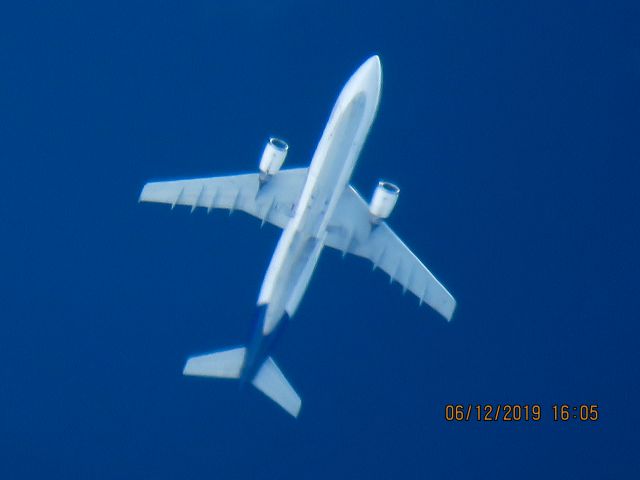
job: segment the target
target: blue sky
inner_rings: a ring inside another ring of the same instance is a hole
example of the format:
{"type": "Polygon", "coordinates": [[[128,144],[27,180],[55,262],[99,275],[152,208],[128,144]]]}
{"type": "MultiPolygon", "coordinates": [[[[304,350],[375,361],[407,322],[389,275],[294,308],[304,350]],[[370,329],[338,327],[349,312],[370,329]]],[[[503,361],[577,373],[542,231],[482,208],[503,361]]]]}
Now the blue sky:
{"type": "Polygon", "coordinates": [[[632,478],[638,475],[638,310],[638,225],[640,37],[636,2],[253,2],[61,2],[4,5],[0,19],[0,146],[4,177],[0,221],[3,238],[0,419],[0,475],[4,478],[392,478],[632,478]],[[253,319],[257,292],[280,232],[243,214],[194,212],[136,203],[140,189],[146,180],[254,171],[267,136],[277,134],[291,143],[287,166],[307,165],[340,88],[357,66],[372,53],[381,55],[384,87],[379,113],[351,181],[367,196],[380,177],[398,183],[403,193],[389,223],[456,296],[459,308],[449,325],[362,261],[326,250],[294,321],[274,355],[303,398],[302,416],[295,422],[259,393],[229,383],[182,377],[181,370],[187,356],[243,342],[253,319]],[[536,423],[450,423],[443,420],[446,403],[537,403],[543,405],[543,420],[536,423]],[[552,421],[551,404],[599,404],[601,419],[594,423],[552,421]]]}

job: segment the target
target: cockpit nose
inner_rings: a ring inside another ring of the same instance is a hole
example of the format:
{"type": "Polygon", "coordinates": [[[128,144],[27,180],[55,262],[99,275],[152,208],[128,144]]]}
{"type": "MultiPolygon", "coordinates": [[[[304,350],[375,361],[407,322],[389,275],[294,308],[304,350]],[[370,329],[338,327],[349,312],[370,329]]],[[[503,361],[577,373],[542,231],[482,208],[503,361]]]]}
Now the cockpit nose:
{"type": "Polygon", "coordinates": [[[372,66],[372,68],[375,68],[377,72],[381,72],[381,65],[380,58],[378,55],[374,55],[368,59],[367,63],[371,62],[372,66]]]}
{"type": "Polygon", "coordinates": [[[380,59],[378,55],[374,55],[365,61],[365,62],[360,68],[363,74],[372,79],[377,79],[378,81],[381,79],[381,75],[382,69],[380,59]]]}
{"type": "Polygon", "coordinates": [[[378,96],[381,88],[382,78],[382,69],[380,59],[378,55],[374,55],[367,59],[359,68],[353,77],[357,79],[357,83],[363,87],[366,90],[372,93],[373,95],[378,96]]]}

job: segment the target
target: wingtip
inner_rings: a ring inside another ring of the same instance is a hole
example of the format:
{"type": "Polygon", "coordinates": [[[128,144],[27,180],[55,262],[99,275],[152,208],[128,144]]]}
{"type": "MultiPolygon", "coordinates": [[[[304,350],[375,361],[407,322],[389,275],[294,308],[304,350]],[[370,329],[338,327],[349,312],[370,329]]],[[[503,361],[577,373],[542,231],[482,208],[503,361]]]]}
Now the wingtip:
{"type": "Polygon", "coordinates": [[[455,311],[457,306],[457,304],[456,300],[452,298],[452,302],[450,307],[446,315],[444,315],[444,316],[447,321],[447,322],[451,322],[455,311]]]}

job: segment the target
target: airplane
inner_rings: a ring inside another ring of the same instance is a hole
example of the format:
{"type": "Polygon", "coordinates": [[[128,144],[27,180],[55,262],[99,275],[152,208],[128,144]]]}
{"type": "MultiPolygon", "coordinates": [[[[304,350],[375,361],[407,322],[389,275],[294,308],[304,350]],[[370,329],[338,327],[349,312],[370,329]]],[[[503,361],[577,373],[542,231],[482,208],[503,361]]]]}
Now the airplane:
{"type": "Polygon", "coordinates": [[[367,202],[349,183],[354,168],[377,111],[381,93],[382,71],[379,57],[375,55],[364,62],[351,77],[341,91],[308,168],[281,169],[289,148],[286,141],[273,137],[268,140],[259,163],[259,173],[146,183],[138,201],[189,206],[192,213],[196,208],[240,210],[283,229],[259,292],[257,303],[259,314],[247,345],[189,358],[183,370],[183,375],[238,379],[244,384],[249,382],[296,418],[301,410],[301,399],[269,354],[284,327],[294,315],[307,288],[323,248],[328,247],[368,259],[403,287],[403,293],[408,290],[448,320],[453,316],[456,300],[389,227],[386,222],[396,205],[400,189],[390,182],[380,181],[374,191],[371,201],[367,202]]]}

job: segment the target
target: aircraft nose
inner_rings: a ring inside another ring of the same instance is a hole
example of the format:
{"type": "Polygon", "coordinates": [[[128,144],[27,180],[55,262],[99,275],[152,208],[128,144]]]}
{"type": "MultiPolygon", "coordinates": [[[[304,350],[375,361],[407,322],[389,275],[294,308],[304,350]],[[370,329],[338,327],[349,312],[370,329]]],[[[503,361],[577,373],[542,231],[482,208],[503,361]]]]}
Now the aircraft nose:
{"type": "Polygon", "coordinates": [[[364,93],[368,99],[367,104],[371,106],[371,111],[374,112],[379,101],[382,84],[382,72],[380,59],[376,54],[364,61],[352,76],[344,87],[339,98],[341,105],[347,106],[355,96],[360,93],[364,93]]]}
{"type": "Polygon", "coordinates": [[[367,71],[367,76],[376,77],[380,78],[382,69],[380,59],[378,55],[375,55],[368,58],[362,66],[362,69],[367,71]]]}
{"type": "Polygon", "coordinates": [[[358,71],[358,76],[365,79],[366,84],[371,85],[375,85],[379,88],[381,84],[382,69],[380,59],[378,55],[373,55],[364,62],[361,66],[358,71]]]}
{"type": "Polygon", "coordinates": [[[378,71],[381,71],[381,65],[380,58],[378,55],[374,55],[368,59],[367,62],[371,62],[378,71]]]}

